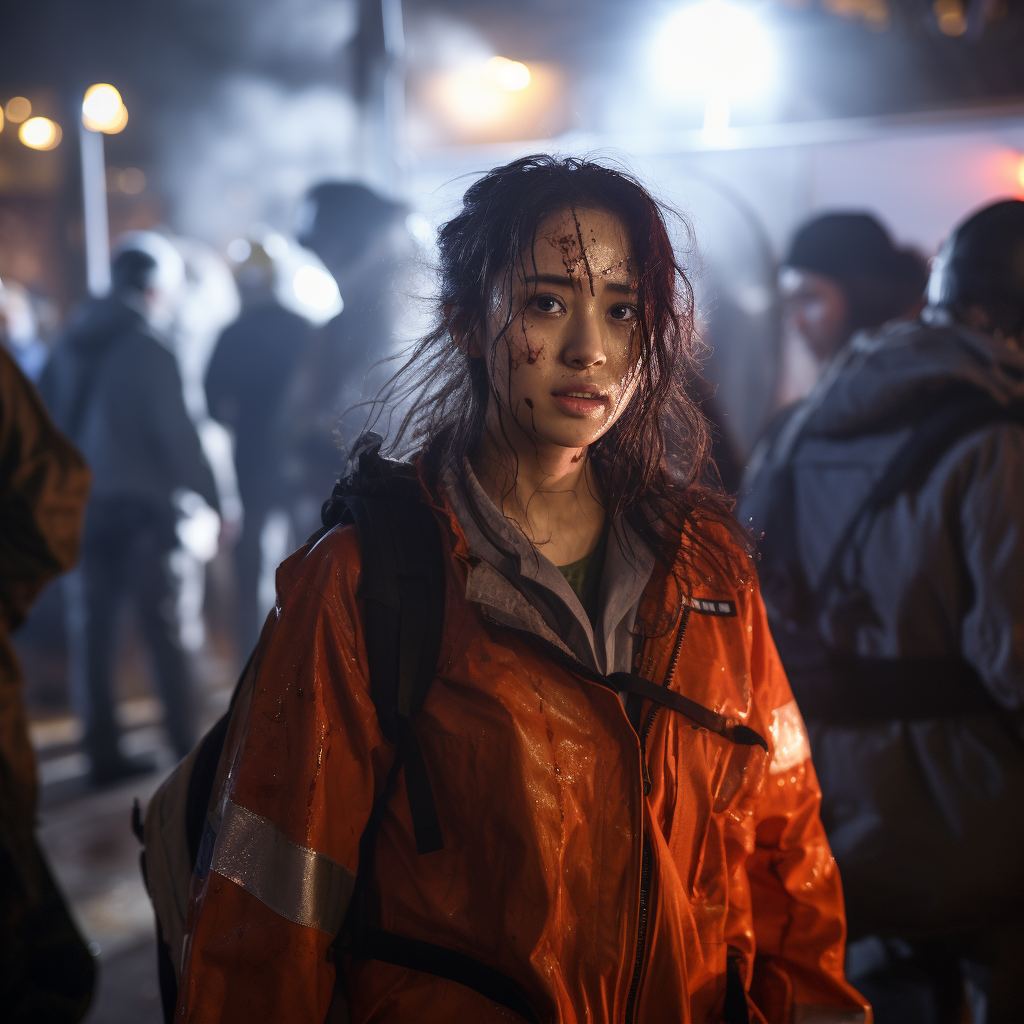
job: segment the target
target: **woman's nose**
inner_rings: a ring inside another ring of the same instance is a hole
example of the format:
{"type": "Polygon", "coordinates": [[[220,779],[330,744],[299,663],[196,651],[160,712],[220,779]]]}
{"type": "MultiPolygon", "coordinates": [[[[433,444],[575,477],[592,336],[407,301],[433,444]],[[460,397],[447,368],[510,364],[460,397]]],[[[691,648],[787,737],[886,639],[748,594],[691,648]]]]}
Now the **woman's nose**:
{"type": "Polygon", "coordinates": [[[595,308],[586,308],[577,311],[570,319],[569,329],[562,355],[563,361],[574,368],[583,369],[603,365],[607,360],[601,329],[601,321],[595,308]]]}

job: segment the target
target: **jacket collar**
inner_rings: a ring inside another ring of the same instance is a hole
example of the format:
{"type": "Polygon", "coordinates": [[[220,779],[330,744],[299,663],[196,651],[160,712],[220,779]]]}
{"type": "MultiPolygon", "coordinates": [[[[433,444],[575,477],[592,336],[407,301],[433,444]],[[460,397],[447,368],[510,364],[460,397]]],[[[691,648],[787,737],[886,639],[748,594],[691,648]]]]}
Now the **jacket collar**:
{"type": "Polygon", "coordinates": [[[481,606],[488,617],[503,626],[532,632],[599,674],[630,670],[633,645],[632,631],[639,603],[654,567],[654,554],[622,519],[612,525],[599,594],[599,612],[596,633],[576,596],[557,567],[535,549],[534,545],[494,506],[466,462],[462,480],[451,466],[441,471],[446,513],[454,531],[453,554],[467,563],[466,599],[481,606]]]}

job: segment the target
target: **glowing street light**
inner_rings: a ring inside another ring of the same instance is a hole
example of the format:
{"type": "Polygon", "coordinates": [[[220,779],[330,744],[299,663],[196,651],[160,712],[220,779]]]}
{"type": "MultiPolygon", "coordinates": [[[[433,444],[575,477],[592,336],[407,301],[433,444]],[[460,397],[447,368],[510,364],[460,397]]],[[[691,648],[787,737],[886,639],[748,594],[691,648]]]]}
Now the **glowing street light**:
{"type": "Polygon", "coordinates": [[[59,125],[46,117],[32,117],[22,123],[19,129],[18,135],[21,142],[28,147],[37,150],[52,150],[60,143],[62,135],[59,125]]]}
{"type": "Polygon", "coordinates": [[[655,67],[661,91],[677,96],[689,96],[702,100],[705,105],[704,135],[712,137],[728,129],[732,100],[760,96],[773,80],[776,66],[776,52],[770,33],[755,11],[730,0],[700,0],[679,10],[663,27],[656,44],[655,67]]]}
{"type": "Polygon", "coordinates": [[[111,85],[103,83],[91,86],[85,93],[82,106],[82,121],[84,126],[91,131],[114,135],[124,129],[128,120],[128,112],[117,89],[111,85]]]}

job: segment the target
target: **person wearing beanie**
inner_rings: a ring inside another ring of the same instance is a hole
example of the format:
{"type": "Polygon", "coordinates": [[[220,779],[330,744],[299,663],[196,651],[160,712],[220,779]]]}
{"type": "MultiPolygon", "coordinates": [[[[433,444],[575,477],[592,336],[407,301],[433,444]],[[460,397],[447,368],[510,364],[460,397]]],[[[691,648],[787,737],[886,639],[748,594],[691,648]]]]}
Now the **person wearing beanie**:
{"type": "MultiPolygon", "coordinates": [[[[737,513],[759,538],[759,575],[773,636],[804,718],[823,792],[822,817],[843,881],[849,929],[847,977],[872,1003],[878,1024],[1024,1020],[1024,600],[1024,501],[1024,202],[1010,200],[987,207],[957,227],[934,261],[922,318],[855,335],[830,361],[812,392],[789,411],[748,468],[737,513]]],[[[791,260],[837,274],[843,271],[809,225],[795,240],[791,260]]],[[[853,316],[866,307],[866,291],[843,290],[853,316]]],[[[849,257],[864,251],[850,242],[849,257]]]]}
{"type": "Polygon", "coordinates": [[[890,320],[918,315],[927,278],[927,264],[916,250],[896,248],[884,226],[872,215],[859,212],[836,212],[821,215],[804,224],[795,234],[778,278],[786,313],[786,338],[776,404],[781,407],[806,394],[826,363],[859,331],[874,331],[890,320]]]}
{"type": "Polygon", "coordinates": [[[411,251],[411,237],[406,226],[407,208],[355,182],[324,182],[311,189],[296,214],[297,241],[316,252],[337,282],[345,307],[335,318],[316,331],[285,390],[273,421],[273,430],[285,455],[285,470],[289,491],[293,496],[292,516],[296,533],[300,538],[317,529],[322,498],[345,468],[348,449],[373,418],[374,407],[362,404],[374,395],[394,371],[394,364],[385,361],[400,348],[401,321],[410,284],[404,275],[411,251]]]}

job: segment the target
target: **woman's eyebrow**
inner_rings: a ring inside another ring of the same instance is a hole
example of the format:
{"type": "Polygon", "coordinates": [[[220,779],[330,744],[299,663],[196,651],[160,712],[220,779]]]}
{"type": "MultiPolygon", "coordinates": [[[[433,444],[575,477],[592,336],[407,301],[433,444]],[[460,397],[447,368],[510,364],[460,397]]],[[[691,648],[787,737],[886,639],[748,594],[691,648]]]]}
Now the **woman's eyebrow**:
{"type": "MultiPolygon", "coordinates": [[[[578,280],[567,276],[552,274],[537,274],[528,276],[523,279],[525,283],[543,283],[573,288],[578,280]]],[[[622,283],[610,281],[606,281],[604,285],[606,289],[617,291],[623,294],[630,295],[636,293],[636,287],[627,283],[622,283]]]]}
{"type": "Polygon", "coordinates": [[[524,283],[544,283],[563,286],[572,287],[574,282],[568,275],[542,274],[528,276],[524,278],[524,283]]]}

